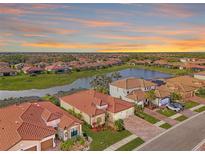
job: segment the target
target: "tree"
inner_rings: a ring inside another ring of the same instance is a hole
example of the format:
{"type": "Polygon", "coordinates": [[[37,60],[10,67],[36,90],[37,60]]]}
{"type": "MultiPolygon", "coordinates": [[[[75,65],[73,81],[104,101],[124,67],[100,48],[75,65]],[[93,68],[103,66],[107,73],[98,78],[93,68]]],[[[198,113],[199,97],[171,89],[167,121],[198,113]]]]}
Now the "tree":
{"type": "Polygon", "coordinates": [[[155,91],[153,90],[149,90],[151,91],[146,92],[146,98],[151,101],[155,100],[156,98],[155,91]]]}
{"type": "Polygon", "coordinates": [[[171,93],[171,100],[176,101],[177,100],[181,100],[182,98],[181,94],[176,92],[172,92],[174,93],[171,93]]]}
{"type": "Polygon", "coordinates": [[[108,76],[104,75],[98,75],[100,76],[96,76],[90,83],[91,87],[95,90],[99,92],[101,92],[107,94],[109,91],[109,83],[113,82],[112,81],[112,78],[108,76]]]}
{"type": "Polygon", "coordinates": [[[116,121],[115,122],[114,124],[117,131],[121,131],[125,129],[124,127],[124,123],[122,119],[120,119],[116,121]]]}
{"type": "Polygon", "coordinates": [[[201,96],[205,96],[205,88],[199,88],[196,93],[197,95],[201,96]]]}
{"type": "Polygon", "coordinates": [[[111,74],[112,79],[116,79],[117,80],[121,78],[122,77],[119,72],[115,72],[111,74]]]}

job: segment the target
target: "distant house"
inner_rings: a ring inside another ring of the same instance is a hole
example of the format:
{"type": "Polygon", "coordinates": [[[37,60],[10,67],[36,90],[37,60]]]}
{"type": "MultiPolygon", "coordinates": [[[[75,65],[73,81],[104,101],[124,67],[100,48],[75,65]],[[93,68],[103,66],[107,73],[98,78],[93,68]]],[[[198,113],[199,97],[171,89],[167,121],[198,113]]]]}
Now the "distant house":
{"type": "Polygon", "coordinates": [[[13,76],[17,74],[17,72],[13,69],[9,67],[0,67],[0,76],[13,76]]]}
{"type": "MultiPolygon", "coordinates": [[[[153,90],[156,88],[156,84],[150,81],[149,81],[142,79],[131,77],[132,78],[121,79],[123,80],[118,80],[113,82],[109,85],[109,89],[110,95],[114,97],[123,99],[124,100],[129,101],[130,99],[131,98],[127,99],[127,96],[131,93],[136,90],[139,90],[144,91],[141,94],[144,92],[148,91],[153,90]]],[[[136,94],[136,91],[135,93],[132,94],[136,94]]],[[[131,95],[130,97],[132,97],[131,95]]]]}
{"type": "Polygon", "coordinates": [[[93,127],[100,126],[98,125],[103,125],[105,122],[106,117],[106,113],[108,113],[109,117],[109,123],[113,124],[113,122],[119,119],[124,119],[131,115],[134,115],[134,105],[130,103],[117,98],[114,98],[108,95],[97,92],[93,90],[82,90],[84,91],[77,92],[73,94],[66,96],[60,98],[61,107],[62,107],[68,110],[71,110],[82,115],[84,121],[85,121],[93,127]]]}
{"type": "Polygon", "coordinates": [[[0,67],[9,67],[10,66],[9,63],[5,62],[0,62],[0,67]]]}
{"type": "Polygon", "coordinates": [[[205,71],[202,72],[194,73],[194,78],[202,80],[205,80],[205,71]]]}
{"type": "Polygon", "coordinates": [[[8,150],[15,151],[19,150],[28,151],[36,151],[47,150],[56,146],[55,139],[57,133],[61,140],[66,140],[74,136],[82,134],[81,125],[81,121],[70,115],[65,111],[61,109],[53,104],[49,102],[39,102],[37,103],[23,103],[19,105],[13,105],[6,107],[0,109],[0,123],[1,121],[0,130],[1,142],[0,146],[0,150],[8,150]]]}
{"type": "Polygon", "coordinates": [[[44,71],[44,69],[38,67],[30,66],[26,66],[22,68],[22,71],[27,74],[36,74],[40,73],[44,71]]]}
{"type": "Polygon", "coordinates": [[[53,65],[49,65],[51,66],[46,66],[45,69],[47,71],[59,73],[62,72],[66,72],[70,71],[70,68],[67,66],[63,66],[53,65]]]}

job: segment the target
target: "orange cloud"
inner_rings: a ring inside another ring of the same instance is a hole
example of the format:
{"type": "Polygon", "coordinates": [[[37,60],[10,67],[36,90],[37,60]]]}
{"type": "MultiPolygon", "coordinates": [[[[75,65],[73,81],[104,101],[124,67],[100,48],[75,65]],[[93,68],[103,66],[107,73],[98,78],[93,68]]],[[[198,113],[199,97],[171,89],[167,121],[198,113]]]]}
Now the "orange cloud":
{"type": "Polygon", "coordinates": [[[129,24],[127,23],[114,21],[102,20],[95,20],[87,19],[71,18],[59,18],[55,20],[61,20],[68,21],[77,22],[82,24],[88,27],[115,27],[122,26],[126,26],[129,24]]]}

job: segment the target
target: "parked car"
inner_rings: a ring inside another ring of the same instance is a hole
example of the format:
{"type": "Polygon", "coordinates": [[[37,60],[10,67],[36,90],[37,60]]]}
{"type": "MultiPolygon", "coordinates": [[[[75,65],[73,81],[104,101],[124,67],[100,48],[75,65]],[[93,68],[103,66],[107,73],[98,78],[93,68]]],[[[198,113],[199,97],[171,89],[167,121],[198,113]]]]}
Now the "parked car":
{"type": "Polygon", "coordinates": [[[166,107],[171,110],[178,112],[182,110],[184,109],[182,108],[184,108],[182,104],[174,102],[172,102],[168,104],[167,103],[166,107]]]}

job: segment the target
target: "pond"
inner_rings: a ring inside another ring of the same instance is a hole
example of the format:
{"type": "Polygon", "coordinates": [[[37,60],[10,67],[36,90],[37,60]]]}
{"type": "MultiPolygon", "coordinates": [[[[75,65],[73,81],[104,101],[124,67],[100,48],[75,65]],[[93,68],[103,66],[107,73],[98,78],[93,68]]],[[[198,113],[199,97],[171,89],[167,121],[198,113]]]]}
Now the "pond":
{"type": "MultiPolygon", "coordinates": [[[[18,97],[37,96],[41,97],[46,95],[47,94],[53,95],[61,91],[68,91],[74,89],[84,88],[89,89],[90,87],[90,82],[94,77],[94,76],[92,77],[82,78],[75,81],[73,83],[62,86],[58,86],[50,88],[42,89],[34,89],[26,90],[14,91],[0,90],[0,99],[10,98],[13,97],[13,98],[18,97]]],[[[122,77],[121,78],[133,77],[142,78],[150,80],[151,79],[168,78],[172,76],[172,75],[155,71],[146,70],[142,69],[123,69],[125,70],[118,71],[122,77]]],[[[112,74],[110,73],[106,74],[108,75],[112,74]]]]}

